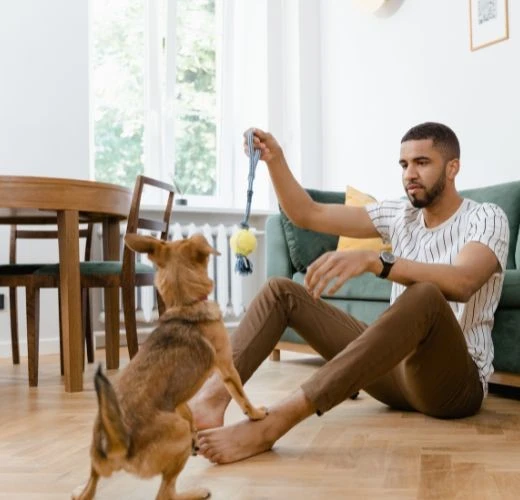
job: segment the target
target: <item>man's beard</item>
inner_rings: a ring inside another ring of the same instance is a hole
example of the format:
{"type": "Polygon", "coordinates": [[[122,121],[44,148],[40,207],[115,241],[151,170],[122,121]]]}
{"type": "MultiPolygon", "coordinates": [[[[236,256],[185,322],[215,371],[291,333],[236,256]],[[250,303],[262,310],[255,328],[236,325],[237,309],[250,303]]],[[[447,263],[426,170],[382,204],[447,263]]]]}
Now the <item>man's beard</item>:
{"type": "Polygon", "coordinates": [[[416,198],[414,195],[410,195],[407,190],[407,195],[412,205],[416,208],[424,208],[429,206],[441,195],[445,188],[446,180],[446,169],[445,167],[438,180],[435,183],[430,189],[424,189],[425,194],[423,198],[416,198]]]}

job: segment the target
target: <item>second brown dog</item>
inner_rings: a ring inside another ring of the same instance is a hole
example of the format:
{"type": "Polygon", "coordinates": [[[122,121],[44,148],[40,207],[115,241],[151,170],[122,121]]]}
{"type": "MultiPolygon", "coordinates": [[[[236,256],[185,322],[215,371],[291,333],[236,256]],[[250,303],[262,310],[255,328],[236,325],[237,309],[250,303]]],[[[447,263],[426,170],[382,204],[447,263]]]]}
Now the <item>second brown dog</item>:
{"type": "Polygon", "coordinates": [[[72,497],[78,500],[88,500],[94,497],[99,477],[106,477],[121,469],[144,478],[162,474],[162,482],[156,500],[191,500],[209,498],[209,490],[198,488],[180,494],[176,492],[176,480],[192,451],[196,437],[191,412],[187,404],[212,372],[217,369],[231,395],[250,419],[257,420],[265,417],[266,409],[253,407],[244,392],[238,373],[233,365],[231,347],[218,304],[207,299],[214,286],[207,272],[209,255],[219,255],[201,234],[175,242],[166,242],[147,236],[127,235],[124,243],[137,252],[146,254],[157,267],[155,283],[167,309],[160,319],[160,324],[143,344],[137,354],[123,371],[114,387],[98,369],[95,379],[99,410],[94,427],[91,448],[91,474],[88,482],[79,495],[72,497]]]}

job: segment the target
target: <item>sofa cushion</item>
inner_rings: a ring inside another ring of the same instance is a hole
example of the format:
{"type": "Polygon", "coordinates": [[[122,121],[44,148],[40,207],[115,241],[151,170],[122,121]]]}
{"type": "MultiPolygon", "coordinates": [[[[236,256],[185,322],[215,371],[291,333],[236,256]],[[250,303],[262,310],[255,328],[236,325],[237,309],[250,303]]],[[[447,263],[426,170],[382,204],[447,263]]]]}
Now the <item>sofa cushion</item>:
{"type": "Polygon", "coordinates": [[[510,269],[505,271],[503,288],[498,307],[501,308],[520,308],[520,270],[512,270],[510,269]]]}
{"type": "MultiPolygon", "coordinates": [[[[389,280],[383,280],[369,273],[367,273],[349,280],[332,296],[325,293],[321,296],[324,298],[342,299],[363,300],[389,303],[392,284],[389,280]]],[[[292,279],[298,283],[303,284],[305,276],[305,273],[297,272],[292,279]]]]}
{"type": "Polygon", "coordinates": [[[503,308],[499,307],[496,312],[492,336],[494,347],[494,356],[493,365],[495,370],[519,374],[520,372],[520,330],[518,326],[520,323],[520,310],[517,308],[503,308]]]}
{"type": "MultiPolygon", "coordinates": [[[[367,250],[372,250],[377,252],[386,251],[391,251],[391,245],[387,243],[383,243],[382,237],[370,238],[357,238],[345,236],[340,236],[339,239],[337,249],[339,251],[360,249],[367,250]]],[[[360,191],[351,186],[347,186],[346,193],[345,205],[350,206],[363,207],[378,201],[373,197],[360,191]]]]}
{"type": "MultiPolygon", "coordinates": [[[[335,236],[299,228],[292,223],[280,208],[282,224],[292,264],[296,271],[304,272],[313,261],[325,252],[336,250],[339,237],[335,236]]],[[[316,201],[326,203],[334,203],[343,204],[345,200],[345,193],[337,192],[323,191],[308,189],[307,191],[312,198],[316,201]]]]}
{"type": "Polygon", "coordinates": [[[520,181],[516,181],[506,183],[466,190],[462,190],[460,194],[465,197],[480,202],[489,202],[494,203],[502,208],[508,217],[510,232],[510,238],[509,249],[506,267],[510,269],[516,268],[515,261],[515,257],[520,221],[520,181]]]}

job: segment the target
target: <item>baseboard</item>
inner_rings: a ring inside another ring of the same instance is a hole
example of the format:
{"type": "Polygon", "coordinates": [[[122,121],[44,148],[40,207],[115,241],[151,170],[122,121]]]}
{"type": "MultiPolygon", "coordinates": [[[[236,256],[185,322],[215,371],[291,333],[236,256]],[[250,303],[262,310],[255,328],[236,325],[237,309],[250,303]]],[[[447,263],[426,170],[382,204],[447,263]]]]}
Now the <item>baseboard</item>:
{"type": "MultiPolygon", "coordinates": [[[[149,327],[140,327],[137,332],[138,338],[138,343],[142,344],[151,333],[155,327],[153,325],[149,327]]],[[[95,345],[95,349],[103,349],[105,346],[105,331],[94,331],[95,345]]],[[[237,322],[227,322],[226,327],[229,333],[231,333],[235,330],[239,323],[237,322]]],[[[121,329],[120,338],[120,347],[126,347],[127,345],[125,331],[121,329]]]]}
{"type": "Polygon", "coordinates": [[[500,385],[512,387],[520,388],[520,374],[516,374],[496,371],[490,378],[490,383],[500,385]]]}
{"type": "MultiPolygon", "coordinates": [[[[55,354],[59,353],[59,337],[55,338],[40,338],[39,349],[39,354],[42,355],[51,354],[55,354]]],[[[0,358],[11,358],[12,354],[11,345],[11,341],[2,341],[0,344],[0,358]]],[[[27,341],[20,341],[19,344],[20,356],[27,357],[27,341]]]]}

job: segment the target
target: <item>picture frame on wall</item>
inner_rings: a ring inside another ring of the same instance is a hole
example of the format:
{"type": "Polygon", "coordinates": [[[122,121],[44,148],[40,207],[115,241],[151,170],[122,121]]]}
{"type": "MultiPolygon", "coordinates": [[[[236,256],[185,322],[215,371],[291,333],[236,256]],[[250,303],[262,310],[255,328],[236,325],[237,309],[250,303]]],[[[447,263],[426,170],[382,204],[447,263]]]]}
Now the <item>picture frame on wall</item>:
{"type": "Polygon", "coordinates": [[[508,4],[508,0],[469,0],[470,20],[470,46],[472,51],[478,50],[508,39],[509,35],[508,4]]]}

